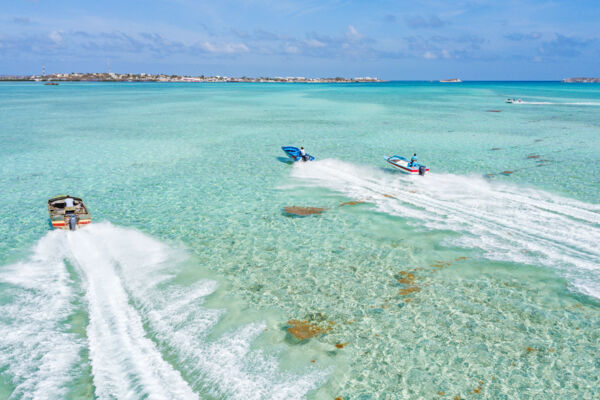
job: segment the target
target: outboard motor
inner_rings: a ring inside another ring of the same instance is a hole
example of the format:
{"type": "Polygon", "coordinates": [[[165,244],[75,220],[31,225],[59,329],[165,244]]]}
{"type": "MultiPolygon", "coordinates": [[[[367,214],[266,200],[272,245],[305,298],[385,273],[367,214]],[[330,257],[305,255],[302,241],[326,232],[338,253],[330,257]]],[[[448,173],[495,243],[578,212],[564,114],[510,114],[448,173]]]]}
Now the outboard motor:
{"type": "Polygon", "coordinates": [[[419,175],[424,176],[426,172],[426,166],[422,165],[419,168],[419,175]]]}
{"type": "Polygon", "coordinates": [[[70,230],[74,231],[77,227],[77,217],[75,214],[71,214],[69,217],[69,226],[70,230]]]}

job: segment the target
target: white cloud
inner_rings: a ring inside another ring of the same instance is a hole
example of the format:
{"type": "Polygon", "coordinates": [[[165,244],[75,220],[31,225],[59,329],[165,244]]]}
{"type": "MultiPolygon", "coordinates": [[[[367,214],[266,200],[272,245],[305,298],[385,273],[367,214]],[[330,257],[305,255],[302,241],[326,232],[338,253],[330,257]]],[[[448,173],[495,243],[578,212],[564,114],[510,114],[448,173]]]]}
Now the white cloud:
{"type": "Polygon", "coordinates": [[[205,41],[199,45],[202,49],[208,52],[213,53],[223,53],[227,54],[242,53],[246,53],[250,50],[245,44],[241,43],[233,43],[215,44],[205,41]]]}
{"type": "Polygon", "coordinates": [[[347,39],[351,41],[357,41],[363,38],[364,37],[353,25],[349,25],[348,28],[348,30],[346,34],[347,39]]]}
{"type": "Polygon", "coordinates": [[[298,47],[291,45],[287,45],[285,48],[285,52],[289,54],[296,54],[300,51],[298,47]]]}
{"type": "Polygon", "coordinates": [[[442,58],[451,58],[451,55],[449,51],[445,49],[443,49],[441,53],[442,58]]]}
{"type": "Polygon", "coordinates": [[[422,56],[426,59],[435,59],[438,57],[435,54],[429,51],[428,51],[422,56]]]}
{"type": "Polygon", "coordinates": [[[49,34],[49,38],[56,44],[58,44],[62,43],[63,39],[62,32],[58,31],[53,31],[49,34]]]}
{"type": "Polygon", "coordinates": [[[315,48],[321,48],[326,46],[326,44],[318,40],[314,39],[310,39],[310,40],[305,41],[305,43],[308,47],[315,48]]]}

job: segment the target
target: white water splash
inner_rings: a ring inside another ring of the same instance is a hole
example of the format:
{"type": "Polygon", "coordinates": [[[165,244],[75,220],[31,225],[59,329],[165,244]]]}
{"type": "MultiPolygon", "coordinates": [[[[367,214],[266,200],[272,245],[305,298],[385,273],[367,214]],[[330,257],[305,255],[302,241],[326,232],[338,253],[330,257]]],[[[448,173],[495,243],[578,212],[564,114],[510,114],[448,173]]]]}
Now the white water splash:
{"type": "Polygon", "coordinates": [[[418,220],[421,225],[431,229],[450,230],[463,234],[459,239],[452,242],[456,245],[481,249],[489,259],[548,266],[560,270],[578,290],[588,295],[600,298],[600,205],[585,203],[551,194],[540,190],[523,188],[513,185],[487,181],[483,178],[433,173],[424,177],[403,175],[369,167],[359,166],[337,160],[330,159],[294,166],[292,175],[306,183],[331,189],[357,200],[364,200],[374,203],[381,212],[418,220]]]}
{"type": "Polygon", "coordinates": [[[27,261],[3,267],[0,271],[0,282],[3,286],[3,297],[10,298],[10,302],[0,305],[0,367],[10,375],[15,388],[10,398],[29,399],[54,399],[65,398],[74,375],[72,371],[82,362],[79,352],[84,346],[84,340],[68,330],[69,326],[65,321],[73,313],[75,308],[72,303],[74,296],[68,272],[64,262],[66,237],[59,232],[52,232],[38,242],[31,257],[27,261]]]}
{"type": "Polygon", "coordinates": [[[185,287],[173,283],[174,274],[183,255],[160,242],[132,229],[119,228],[107,223],[98,223],[75,232],[53,231],[39,241],[31,258],[26,262],[4,267],[0,270],[0,283],[9,288],[5,294],[13,301],[0,307],[0,365],[13,380],[16,387],[12,398],[41,399],[67,398],[68,389],[74,378],[82,375],[80,353],[87,345],[96,397],[100,399],[198,399],[198,391],[219,398],[254,399],[301,399],[325,382],[329,372],[313,369],[301,374],[280,371],[277,359],[258,350],[251,349],[253,341],[264,331],[265,325],[259,322],[249,324],[211,340],[209,335],[225,311],[203,308],[204,298],[216,290],[216,282],[207,279],[185,287]],[[87,339],[70,332],[66,319],[76,311],[73,303],[78,294],[73,288],[65,262],[70,263],[82,279],[83,301],[89,315],[87,339]],[[148,336],[148,326],[154,339],[167,348],[161,348],[148,336]],[[172,355],[170,362],[164,358],[167,353],[172,355]]]}
{"type": "Polygon", "coordinates": [[[538,101],[522,101],[518,102],[511,103],[514,105],[567,105],[596,106],[600,106],[600,102],[558,102],[538,101]]]}
{"type": "Polygon", "coordinates": [[[265,329],[264,323],[252,323],[212,341],[207,338],[224,312],[203,307],[204,298],[216,290],[216,281],[203,280],[188,287],[164,285],[170,278],[164,260],[173,258],[166,246],[138,232],[113,227],[107,224],[89,226],[94,229],[94,235],[104,243],[106,252],[119,261],[119,270],[128,291],[160,341],[168,345],[185,366],[187,375],[194,377],[193,385],[219,398],[244,399],[304,399],[308,392],[317,388],[326,381],[328,371],[310,371],[303,375],[281,372],[275,359],[257,350],[251,350],[251,344],[265,329]],[[123,242],[129,243],[127,247],[122,246],[123,242]]]}
{"type": "MultiPolygon", "coordinates": [[[[101,237],[93,225],[73,233],[67,233],[70,252],[74,264],[81,272],[86,285],[86,299],[88,303],[90,321],[87,331],[89,349],[96,395],[99,399],[124,398],[177,399],[196,399],[197,396],[183,379],[178,371],[165,361],[156,346],[146,335],[141,317],[136,309],[129,303],[129,299],[122,282],[116,271],[119,261],[106,245],[106,238],[101,237]]],[[[122,247],[127,248],[129,243],[121,242],[122,247]]]]}

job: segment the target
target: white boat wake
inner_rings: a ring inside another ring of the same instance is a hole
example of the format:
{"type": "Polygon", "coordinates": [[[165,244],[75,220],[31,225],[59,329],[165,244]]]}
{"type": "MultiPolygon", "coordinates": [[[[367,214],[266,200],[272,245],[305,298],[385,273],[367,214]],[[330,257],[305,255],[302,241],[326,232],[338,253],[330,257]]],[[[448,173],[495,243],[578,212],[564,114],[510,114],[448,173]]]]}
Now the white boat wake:
{"type": "Polygon", "coordinates": [[[12,382],[15,388],[10,398],[18,399],[54,399],[65,398],[68,391],[66,386],[72,379],[73,370],[82,362],[80,352],[84,347],[84,340],[68,330],[65,320],[76,310],[73,302],[75,295],[68,272],[64,263],[65,254],[63,245],[65,236],[58,232],[51,232],[35,246],[33,253],[28,261],[3,267],[0,271],[1,298],[0,309],[0,369],[6,368],[6,373],[13,378],[12,382]]]}
{"type": "Polygon", "coordinates": [[[405,176],[370,167],[361,166],[333,159],[328,159],[294,167],[292,174],[304,184],[326,187],[356,200],[365,200],[374,203],[379,211],[417,220],[419,225],[430,229],[451,230],[462,234],[459,239],[451,241],[454,245],[481,249],[488,259],[548,266],[559,270],[581,293],[600,298],[600,205],[586,203],[558,196],[539,190],[524,188],[513,185],[487,181],[483,178],[448,174],[429,174],[424,177],[405,176]]]}
{"type": "Polygon", "coordinates": [[[586,106],[600,106],[600,102],[559,102],[539,101],[520,101],[518,102],[511,103],[514,105],[565,105],[586,106]]]}
{"type": "Polygon", "coordinates": [[[218,398],[261,399],[299,399],[325,382],[329,371],[310,370],[302,375],[280,371],[276,358],[249,348],[266,327],[260,322],[250,324],[210,341],[208,336],[225,311],[203,308],[203,299],[216,290],[216,281],[204,280],[187,287],[173,283],[174,272],[182,256],[162,243],[134,230],[119,228],[107,223],[99,223],[74,232],[53,231],[40,240],[31,259],[25,262],[4,267],[0,271],[0,284],[9,288],[10,300],[0,306],[0,310],[6,317],[0,318],[0,369],[5,367],[15,386],[12,398],[52,399],[65,398],[74,379],[83,374],[81,350],[88,350],[95,397],[102,399],[196,399],[205,394],[218,398]],[[64,321],[76,310],[73,304],[78,295],[69,276],[69,264],[82,279],[84,307],[89,319],[85,337],[69,331],[69,324],[64,321]]]}

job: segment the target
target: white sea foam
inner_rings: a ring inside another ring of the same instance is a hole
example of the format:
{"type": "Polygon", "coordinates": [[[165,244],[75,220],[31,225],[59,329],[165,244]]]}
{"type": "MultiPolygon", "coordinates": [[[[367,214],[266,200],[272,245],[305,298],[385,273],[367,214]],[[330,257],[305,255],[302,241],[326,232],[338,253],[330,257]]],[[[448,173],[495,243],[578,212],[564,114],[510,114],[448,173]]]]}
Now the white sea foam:
{"type": "Polygon", "coordinates": [[[332,159],[294,166],[292,175],[306,183],[328,188],[358,200],[367,200],[375,204],[380,211],[418,220],[420,225],[432,229],[451,230],[462,234],[460,238],[451,242],[460,246],[478,248],[490,259],[541,265],[559,269],[577,289],[586,294],[600,298],[600,205],[586,203],[515,185],[488,181],[479,177],[432,173],[424,177],[403,175],[332,159]]]}
{"type": "Polygon", "coordinates": [[[197,399],[197,391],[219,398],[256,399],[300,399],[323,383],[329,372],[313,370],[301,374],[280,371],[276,357],[251,348],[253,341],[264,331],[265,325],[259,322],[245,325],[218,338],[209,339],[209,335],[225,311],[203,307],[204,298],[216,290],[216,281],[202,280],[189,286],[176,285],[173,281],[174,273],[184,256],[170,247],[135,230],[116,227],[108,223],[97,223],[75,232],[53,231],[39,241],[30,260],[0,269],[0,281],[7,289],[7,295],[12,301],[0,307],[0,365],[13,378],[16,388],[12,398],[48,399],[65,398],[71,381],[82,373],[80,351],[88,346],[95,396],[100,399],[197,399]],[[66,320],[75,310],[73,303],[77,296],[67,270],[67,260],[81,278],[84,304],[88,312],[87,339],[69,332],[66,320]],[[168,353],[177,369],[163,357],[168,353]]]}
{"type": "Polygon", "coordinates": [[[138,232],[114,227],[107,224],[100,224],[92,227],[96,240],[101,239],[105,246],[104,250],[118,261],[118,269],[125,286],[159,340],[172,349],[186,370],[186,375],[194,377],[192,385],[217,397],[237,399],[300,399],[325,381],[329,371],[312,370],[301,375],[280,371],[276,359],[258,350],[251,350],[251,344],[265,329],[264,323],[252,323],[225,334],[216,340],[209,340],[208,336],[225,311],[204,308],[204,298],[216,290],[216,282],[209,280],[202,280],[188,287],[165,285],[170,278],[169,267],[165,262],[174,258],[172,251],[159,242],[138,232]],[[123,243],[129,244],[124,248],[123,243]]]}
{"type": "MultiPolygon", "coordinates": [[[[90,356],[96,396],[101,399],[120,398],[181,399],[195,399],[197,396],[178,371],[165,361],[154,343],[146,335],[140,314],[129,302],[129,298],[116,269],[120,260],[112,253],[107,245],[107,237],[99,234],[104,231],[109,237],[112,233],[109,225],[98,228],[91,226],[73,233],[68,233],[69,248],[74,265],[80,270],[85,282],[89,316],[89,324],[87,331],[90,356]]],[[[131,244],[123,240],[120,245],[125,249],[131,244]]],[[[151,248],[148,253],[153,256],[151,248]]]]}
{"type": "Polygon", "coordinates": [[[12,377],[15,389],[10,398],[29,399],[57,399],[66,397],[68,384],[73,380],[73,371],[82,361],[79,353],[84,345],[83,339],[68,331],[68,325],[64,322],[74,311],[73,301],[74,295],[70,285],[70,279],[64,260],[65,236],[58,232],[51,232],[38,242],[29,260],[0,268],[0,281],[3,285],[3,295],[11,301],[0,306],[0,368],[6,368],[6,373],[12,377]]]}
{"type": "Polygon", "coordinates": [[[600,102],[558,102],[538,101],[523,101],[516,103],[511,103],[517,105],[521,104],[538,105],[571,105],[592,106],[600,106],[600,102]]]}

